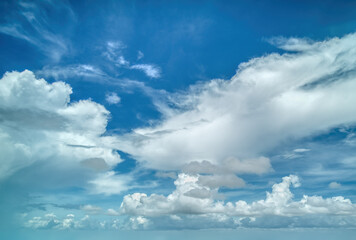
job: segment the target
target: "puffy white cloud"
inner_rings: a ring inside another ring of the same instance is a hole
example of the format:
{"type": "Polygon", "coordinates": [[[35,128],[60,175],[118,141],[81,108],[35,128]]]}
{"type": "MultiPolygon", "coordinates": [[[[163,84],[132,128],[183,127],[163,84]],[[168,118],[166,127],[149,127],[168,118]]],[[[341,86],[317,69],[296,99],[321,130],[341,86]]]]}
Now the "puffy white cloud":
{"type": "Polygon", "coordinates": [[[121,100],[121,98],[116,94],[118,93],[112,92],[111,93],[107,93],[105,98],[106,100],[109,104],[116,104],[120,102],[121,100]]]}
{"type": "Polygon", "coordinates": [[[340,196],[328,198],[324,198],[320,196],[310,196],[304,195],[300,201],[293,201],[294,196],[290,190],[290,186],[299,187],[300,185],[299,178],[294,175],[283,177],[282,182],[274,184],[271,192],[266,192],[266,199],[254,201],[250,203],[240,200],[236,202],[223,202],[214,200],[214,193],[216,197],[217,189],[211,188],[200,183],[199,179],[199,175],[194,175],[180,174],[178,178],[175,182],[176,190],[166,197],[161,195],[153,194],[149,196],[143,193],[138,193],[130,194],[125,196],[121,205],[120,210],[122,214],[157,217],[158,216],[182,214],[196,214],[200,215],[213,214],[227,218],[236,216],[243,217],[283,216],[293,217],[294,216],[304,216],[320,214],[325,215],[352,215],[356,214],[356,206],[350,200],[340,196]]]}
{"type": "Polygon", "coordinates": [[[0,168],[0,177],[4,179],[20,169],[30,165],[35,162],[52,162],[53,164],[77,166],[82,165],[101,171],[111,168],[122,161],[114,147],[115,138],[111,136],[103,136],[106,130],[109,113],[104,107],[90,100],[82,100],[78,102],[70,103],[71,87],[63,82],[48,83],[43,79],[36,79],[34,73],[27,71],[6,73],[0,81],[0,139],[1,143],[0,150],[0,157],[2,161],[0,168]]]}
{"type": "Polygon", "coordinates": [[[130,228],[133,229],[141,229],[141,228],[145,229],[150,225],[150,221],[147,218],[140,216],[136,217],[131,217],[129,220],[130,226],[131,224],[130,228]]]}
{"type": "MultiPolygon", "coordinates": [[[[280,54],[275,53],[252,59],[248,62],[240,64],[237,73],[229,80],[216,79],[209,82],[194,85],[185,93],[170,95],[171,104],[162,109],[163,119],[154,126],[136,129],[130,134],[121,136],[119,143],[122,150],[130,154],[143,163],[148,167],[164,170],[178,170],[193,161],[201,162],[205,160],[213,164],[220,165],[226,158],[231,157],[239,159],[256,159],[255,165],[252,160],[249,166],[258,166],[262,162],[258,157],[273,149],[283,142],[294,140],[327,131],[331,128],[344,124],[350,124],[356,121],[355,95],[356,87],[356,60],[354,56],[356,52],[356,35],[352,34],[341,38],[335,38],[320,42],[313,42],[303,41],[303,48],[298,46],[299,52],[280,54]]],[[[283,46],[297,49],[294,40],[285,42],[283,46]]],[[[265,168],[256,172],[263,172],[265,168]]]]}
{"type": "Polygon", "coordinates": [[[154,65],[150,64],[137,64],[130,66],[131,69],[135,69],[143,71],[148,77],[155,78],[159,78],[161,75],[161,69],[158,67],[154,65]]]}

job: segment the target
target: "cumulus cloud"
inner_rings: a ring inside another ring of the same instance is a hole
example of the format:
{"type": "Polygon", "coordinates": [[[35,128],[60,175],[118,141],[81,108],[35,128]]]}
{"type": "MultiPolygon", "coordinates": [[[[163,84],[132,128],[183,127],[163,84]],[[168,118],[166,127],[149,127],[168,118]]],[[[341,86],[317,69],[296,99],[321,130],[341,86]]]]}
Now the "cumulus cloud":
{"type": "Polygon", "coordinates": [[[103,106],[90,100],[86,100],[70,103],[71,86],[63,82],[48,83],[43,79],[37,79],[32,72],[27,70],[22,72],[7,72],[0,81],[0,139],[1,143],[0,150],[0,157],[2,161],[0,168],[0,177],[4,179],[19,170],[36,162],[50,162],[54,164],[77,166],[84,165],[99,171],[110,169],[122,160],[113,146],[115,139],[111,136],[102,136],[106,131],[109,113],[103,106]]]}
{"type": "Polygon", "coordinates": [[[304,195],[300,201],[293,201],[294,196],[290,190],[291,186],[296,187],[300,186],[299,178],[294,175],[283,177],[282,182],[274,184],[271,192],[266,192],[266,198],[262,200],[258,200],[250,203],[240,200],[236,202],[225,202],[214,200],[214,196],[217,190],[200,183],[198,175],[194,175],[180,174],[175,182],[176,190],[168,196],[153,194],[149,196],[143,193],[138,193],[130,194],[125,196],[121,205],[120,210],[122,214],[153,217],[168,215],[185,214],[194,214],[199,215],[216,214],[227,219],[231,217],[250,217],[257,218],[265,216],[282,216],[286,217],[316,215],[356,215],[356,205],[349,200],[341,196],[326,198],[319,196],[310,196],[304,195]]]}
{"type": "Polygon", "coordinates": [[[107,93],[105,99],[109,104],[118,104],[121,100],[121,98],[116,94],[118,93],[112,92],[111,93],[107,93]]]}
{"type": "MultiPolygon", "coordinates": [[[[355,103],[356,77],[356,35],[352,34],[341,38],[335,38],[320,42],[304,42],[305,46],[295,53],[278,54],[274,53],[240,64],[236,74],[229,80],[216,79],[191,86],[187,92],[172,94],[169,99],[171,105],[166,105],[162,112],[162,120],[152,127],[134,129],[132,133],[120,137],[121,150],[130,154],[148,167],[164,170],[179,170],[185,165],[192,161],[201,162],[205,160],[213,164],[220,165],[228,157],[233,157],[237,159],[256,159],[256,165],[251,162],[250,166],[258,166],[258,157],[271,150],[283,142],[296,140],[308,136],[320,133],[341,125],[355,123],[356,119],[355,103]]],[[[287,41],[284,47],[295,45],[287,41]]]]}
{"type": "Polygon", "coordinates": [[[151,64],[136,64],[129,67],[132,69],[136,69],[144,72],[148,77],[153,78],[159,78],[161,75],[161,71],[159,67],[151,64]]]}

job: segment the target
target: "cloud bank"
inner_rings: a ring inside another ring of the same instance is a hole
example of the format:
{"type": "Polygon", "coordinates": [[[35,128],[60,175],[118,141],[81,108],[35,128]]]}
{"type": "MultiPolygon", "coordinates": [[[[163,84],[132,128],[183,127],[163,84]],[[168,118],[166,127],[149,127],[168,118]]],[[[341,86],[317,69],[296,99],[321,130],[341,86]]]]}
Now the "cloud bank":
{"type": "Polygon", "coordinates": [[[265,199],[255,201],[249,204],[245,201],[229,202],[225,203],[221,201],[214,200],[214,196],[217,192],[217,187],[212,187],[200,181],[201,175],[190,175],[182,173],[174,183],[176,187],[175,191],[166,197],[161,195],[153,194],[149,196],[143,193],[138,193],[130,194],[125,196],[120,208],[122,214],[136,215],[152,217],[164,215],[187,214],[196,214],[200,215],[209,214],[219,214],[227,216],[251,217],[270,216],[285,216],[289,217],[313,214],[338,215],[356,215],[356,206],[350,200],[340,196],[329,198],[324,198],[320,196],[310,196],[304,195],[300,201],[293,201],[294,196],[290,190],[291,186],[296,187],[300,186],[299,178],[294,175],[283,177],[282,182],[272,185],[272,192],[267,192],[265,199]]]}

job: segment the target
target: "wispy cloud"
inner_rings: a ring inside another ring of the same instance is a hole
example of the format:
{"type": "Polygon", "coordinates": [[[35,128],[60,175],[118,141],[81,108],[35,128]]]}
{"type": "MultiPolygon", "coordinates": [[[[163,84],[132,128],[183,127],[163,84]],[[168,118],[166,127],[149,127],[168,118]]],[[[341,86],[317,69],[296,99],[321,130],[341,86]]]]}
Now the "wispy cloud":
{"type": "MultiPolygon", "coordinates": [[[[119,41],[108,41],[106,44],[106,49],[103,54],[107,59],[113,63],[118,67],[122,67],[135,70],[139,70],[145,73],[147,77],[154,78],[160,78],[161,76],[161,68],[153,64],[130,64],[130,62],[124,57],[123,50],[127,48],[127,47],[123,42],[119,41]]],[[[137,56],[137,60],[141,60],[144,56],[143,52],[139,51],[138,50],[137,56]]]]}
{"type": "Polygon", "coordinates": [[[150,64],[135,64],[137,65],[133,65],[129,68],[134,69],[135,69],[143,71],[148,77],[155,78],[159,78],[161,75],[161,70],[158,66],[150,64]]]}
{"type": "Polygon", "coordinates": [[[86,79],[90,79],[93,81],[97,81],[99,82],[103,80],[101,79],[108,77],[106,73],[104,73],[101,69],[89,64],[74,64],[76,65],[58,66],[60,65],[52,66],[46,66],[40,70],[36,71],[36,75],[47,78],[51,77],[57,80],[79,77],[85,77],[86,79]]]}
{"type": "Polygon", "coordinates": [[[49,8],[53,10],[51,14],[56,14],[61,15],[61,18],[68,18],[63,22],[69,21],[72,25],[75,21],[75,16],[68,3],[64,2],[43,1],[33,2],[19,1],[16,8],[13,9],[12,15],[7,17],[7,21],[0,24],[0,33],[6,34],[16,38],[22,39],[39,48],[39,50],[43,52],[55,61],[57,61],[61,58],[63,54],[68,53],[70,42],[57,32],[54,32],[51,28],[49,17],[43,9],[44,8],[49,8]],[[16,22],[13,18],[17,18],[16,22]]]}
{"type": "Polygon", "coordinates": [[[109,60],[112,62],[114,62],[116,66],[120,67],[124,66],[128,66],[130,64],[129,61],[126,60],[122,52],[122,50],[126,48],[126,46],[120,41],[108,41],[106,47],[106,51],[103,53],[107,58],[109,60]]]}
{"type": "Polygon", "coordinates": [[[137,60],[139,60],[143,58],[144,57],[144,53],[140,51],[138,51],[137,56],[137,60]]]}

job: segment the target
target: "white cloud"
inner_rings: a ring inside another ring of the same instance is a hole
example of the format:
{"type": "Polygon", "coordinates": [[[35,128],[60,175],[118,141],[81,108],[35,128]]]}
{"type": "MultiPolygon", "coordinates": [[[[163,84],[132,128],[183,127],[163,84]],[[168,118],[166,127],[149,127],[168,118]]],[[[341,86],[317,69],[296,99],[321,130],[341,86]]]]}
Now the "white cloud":
{"type": "Polygon", "coordinates": [[[297,149],[295,149],[291,152],[285,154],[282,156],[286,159],[294,159],[303,157],[304,153],[311,151],[309,150],[311,149],[299,148],[297,149]]]}
{"type": "Polygon", "coordinates": [[[115,175],[115,171],[110,171],[99,175],[96,179],[90,181],[90,183],[93,184],[92,194],[103,194],[108,195],[119,194],[124,191],[128,190],[130,188],[128,184],[128,183],[132,181],[132,180],[131,176],[125,175],[115,175]]]}
{"type": "Polygon", "coordinates": [[[131,224],[130,228],[135,230],[143,228],[144,229],[145,229],[149,226],[150,222],[148,219],[141,216],[137,216],[139,217],[131,217],[129,220],[130,226],[131,224]]]}
{"type": "Polygon", "coordinates": [[[294,149],[293,151],[297,153],[302,153],[310,151],[310,149],[298,148],[300,149],[294,149]]]}
{"type": "Polygon", "coordinates": [[[3,180],[18,170],[30,165],[35,162],[46,162],[51,163],[55,169],[59,170],[58,166],[72,166],[74,172],[81,163],[101,171],[114,166],[121,161],[120,157],[113,146],[115,138],[111,136],[103,136],[106,130],[109,113],[103,106],[90,100],[86,100],[70,103],[71,87],[63,82],[48,83],[43,79],[36,79],[33,73],[27,70],[20,73],[16,72],[6,73],[0,81],[0,117],[1,121],[0,130],[0,157],[2,161],[0,168],[0,175],[3,180]]]}
{"type": "Polygon", "coordinates": [[[329,188],[334,189],[342,187],[341,186],[341,184],[336,182],[332,182],[329,184],[329,188]]]}
{"type": "Polygon", "coordinates": [[[121,100],[121,98],[116,94],[118,93],[112,92],[111,93],[107,93],[105,98],[108,103],[111,104],[118,104],[121,100]]]}
{"type": "Polygon", "coordinates": [[[163,117],[159,123],[151,127],[135,129],[132,133],[120,137],[119,143],[121,150],[130,154],[150,168],[165,170],[179,170],[186,164],[193,161],[201,162],[206,160],[213,164],[220,165],[229,156],[239,159],[256,159],[257,167],[258,157],[273,149],[283,142],[297,139],[327,131],[333,127],[356,122],[356,114],[354,102],[356,102],[356,73],[355,69],[356,63],[356,35],[352,34],[341,38],[334,38],[323,42],[309,43],[309,47],[297,53],[290,53],[281,55],[275,53],[252,59],[248,62],[240,64],[237,73],[229,80],[216,79],[209,82],[193,85],[185,94],[173,94],[169,96],[171,107],[167,104],[162,110],[163,117]]]}
{"type": "Polygon", "coordinates": [[[144,57],[144,53],[142,51],[138,51],[137,56],[137,60],[139,60],[143,58],[144,57]]]}
{"type": "Polygon", "coordinates": [[[106,45],[106,51],[104,52],[104,56],[105,56],[116,65],[119,67],[123,66],[127,66],[129,65],[129,61],[126,60],[123,55],[122,50],[126,48],[126,46],[120,41],[108,41],[106,45]]]}
{"type": "Polygon", "coordinates": [[[130,66],[131,69],[135,69],[143,71],[148,77],[155,78],[159,78],[161,75],[161,70],[158,66],[150,64],[138,64],[130,66]]]}
{"type": "Polygon", "coordinates": [[[36,71],[36,75],[47,78],[49,77],[53,77],[57,81],[61,79],[69,78],[82,77],[91,78],[95,78],[97,82],[98,79],[107,77],[105,73],[100,69],[94,66],[86,64],[74,64],[76,65],[60,66],[45,66],[42,70],[36,71]]]}
{"type": "Polygon", "coordinates": [[[42,229],[55,229],[59,230],[80,229],[98,229],[103,228],[98,221],[90,221],[90,216],[86,215],[77,220],[74,214],[67,214],[69,215],[63,217],[59,217],[56,215],[52,213],[49,214],[45,214],[44,216],[40,217],[41,216],[36,216],[31,219],[27,220],[24,224],[25,228],[42,229]]]}
{"type": "Polygon", "coordinates": [[[88,213],[89,214],[98,214],[103,210],[100,207],[88,204],[89,205],[86,205],[80,206],[80,209],[88,213]]]}
{"type": "Polygon", "coordinates": [[[266,199],[254,201],[250,204],[244,201],[240,200],[236,202],[224,202],[213,200],[217,190],[201,184],[198,175],[194,175],[180,174],[178,178],[175,182],[176,190],[166,197],[161,195],[153,194],[149,196],[143,193],[137,193],[126,195],[124,198],[120,208],[122,214],[154,217],[181,214],[198,214],[202,215],[211,214],[218,214],[227,218],[236,216],[243,217],[252,217],[256,218],[266,216],[305,216],[317,214],[328,215],[352,215],[356,214],[356,206],[350,200],[340,196],[329,198],[324,198],[320,196],[310,196],[304,195],[300,201],[293,201],[294,196],[290,190],[290,186],[299,187],[300,185],[299,178],[294,175],[283,177],[283,182],[272,185],[272,192],[266,192],[266,199]],[[210,191],[210,195],[203,191],[210,191]],[[192,192],[192,190],[200,190],[196,192],[192,192]]]}
{"type": "Polygon", "coordinates": [[[312,39],[304,38],[289,38],[279,37],[276,37],[266,40],[271,44],[276,46],[284,50],[291,51],[304,51],[309,50],[313,47],[314,41],[310,40],[312,39]]]}
{"type": "MultiPolygon", "coordinates": [[[[126,47],[121,41],[109,41],[106,45],[106,50],[103,54],[107,59],[113,63],[118,67],[124,67],[130,69],[139,70],[145,73],[148,77],[153,78],[159,78],[161,75],[161,69],[157,66],[153,64],[132,64],[127,60],[125,58],[123,54],[123,49],[127,48],[126,47]]],[[[138,51],[137,57],[137,61],[143,58],[144,54],[140,51],[138,51]]]]}
{"type": "Polygon", "coordinates": [[[37,47],[47,55],[56,61],[60,60],[63,54],[67,53],[69,48],[70,42],[57,32],[53,32],[49,26],[51,25],[50,18],[47,14],[48,11],[43,11],[43,9],[50,9],[52,15],[61,16],[61,20],[63,29],[68,29],[68,26],[72,26],[76,21],[75,16],[70,6],[64,2],[42,1],[43,2],[31,3],[17,2],[18,7],[13,7],[11,13],[7,16],[8,22],[0,25],[0,33],[6,34],[23,40],[37,47]]]}

